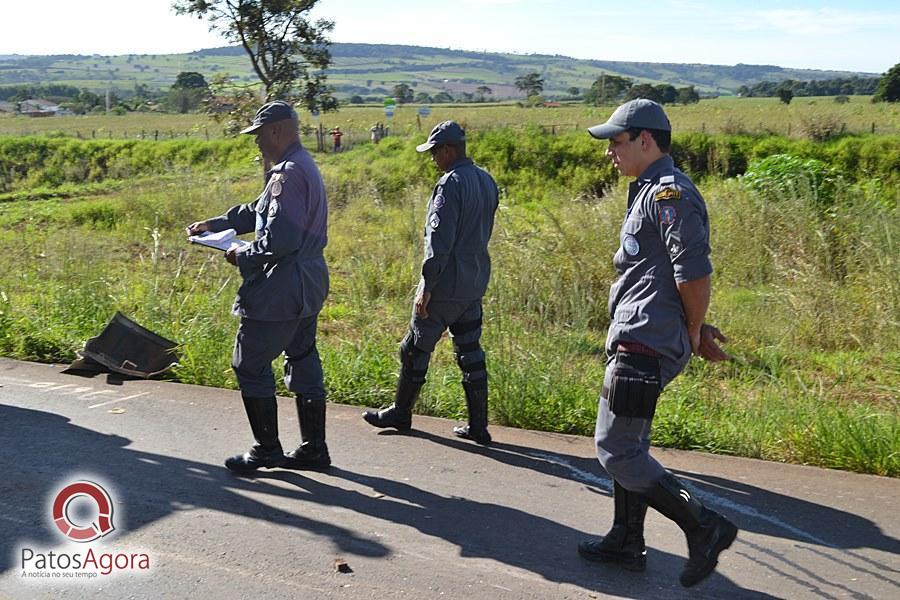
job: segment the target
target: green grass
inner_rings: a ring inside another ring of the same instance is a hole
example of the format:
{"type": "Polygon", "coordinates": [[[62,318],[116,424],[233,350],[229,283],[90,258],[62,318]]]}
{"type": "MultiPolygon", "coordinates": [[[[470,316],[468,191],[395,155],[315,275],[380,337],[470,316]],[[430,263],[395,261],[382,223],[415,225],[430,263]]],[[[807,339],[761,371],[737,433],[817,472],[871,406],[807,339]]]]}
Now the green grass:
{"type": "MultiPolygon", "coordinates": [[[[869,97],[855,96],[847,104],[838,104],[828,97],[795,98],[790,105],[784,105],[776,98],[744,98],[724,97],[700,100],[699,104],[666,106],[676,132],[703,132],[713,134],[769,134],[805,138],[816,125],[833,123],[845,133],[871,133],[875,123],[875,134],[900,134],[900,107],[895,103],[871,103],[869,97]]],[[[417,119],[417,105],[400,106],[392,119],[387,119],[382,108],[370,106],[344,106],[338,112],[323,114],[317,120],[302,112],[300,116],[303,124],[315,126],[320,122],[328,129],[339,125],[345,132],[344,145],[352,145],[369,140],[368,128],[377,121],[385,123],[397,135],[422,136],[435,124],[445,119],[455,119],[474,131],[506,126],[517,127],[536,125],[558,133],[584,129],[607,119],[615,106],[595,107],[579,104],[566,104],[558,108],[522,108],[512,104],[485,103],[469,105],[433,105],[431,116],[417,119]]],[[[200,114],[170,114],[141,112],[122,115],[95,115],[40,118],[0,115],[0,135],[43,135],[55,133],[88,138],[138,139],[143,134],[146,140],[158,131],[161,139],[188,137],[202,139],[219,137],[222,131],[208,116],[200,114]]]]}
{"type": "MultiPolygon", "coordinates": [[[[871,186],[846,184],[834,209],[824,215],[809,190],[798,189],[776,202],[750,192],[740,180],[709,179],[702,186],[711,213],[714,272],[713,320],[731,339],[732,364],[712,365],[696,360],[665,392],[658,408],[654,444],[822,466],[893,476],[900,476],[900,371],[900,272],[896,205],[875,202],[871,186]]],[[[117,309],[181,345],[175,377],[185,382],[228,387],[237,385],[229,367],[235,320],[229,313],[239,276],[217,253],[185,243],[183,225],[254,197],[260,184],[256,172],[178,173],[159,180],[135,179],[124,190],[112,187],[97,195],[25,201],[12,199],[0,205],[0,353],[22,359],[59,362],[71,360],[87,338],[97,334],[117,309]]],[[[485,345],[491,379],[491,419],[497,424],[591,435],[603,373],[608,288],[614,277],[611,261],[623,209],[624,181],[606,197],[573,194],[563,178],[545,186],[541,199],[524,200],[506,196],[497,217],[492,249],[494,276],[485,301],[485,345]]],[[[406,328],[421,249],[422,214],[435,173],[426,157],[409,152],[401,140],[321,158],[332,207],[328,253],[333,289],[320,320],[320,346],[331,400],[375,407],[390,403],[398,367],[397,346],[406,328]],[[388,173],[377,186],[364,177],[372,166],[388,173]]],[[[458,372],[448,341],[438,346],[417,411],[459,419],[465,412],[458,372]]],[[[530,185],[527,177],[509,189],[530,185]]]]}

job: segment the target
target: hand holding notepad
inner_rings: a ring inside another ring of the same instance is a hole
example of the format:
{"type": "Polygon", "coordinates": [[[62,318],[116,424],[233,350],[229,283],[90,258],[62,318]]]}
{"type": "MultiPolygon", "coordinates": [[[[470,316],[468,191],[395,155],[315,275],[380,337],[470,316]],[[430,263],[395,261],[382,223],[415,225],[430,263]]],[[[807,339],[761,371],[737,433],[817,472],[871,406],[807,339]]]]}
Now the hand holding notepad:
{"type": "Polygon", "coordinates": [[[235,229],[228,229],[220,232],[204,232],[198,235],[188,236],[190,242],[221,250],[226,252],[232,249],[240,250],[251,243],[244,240],[238,239],[235,229]]]}

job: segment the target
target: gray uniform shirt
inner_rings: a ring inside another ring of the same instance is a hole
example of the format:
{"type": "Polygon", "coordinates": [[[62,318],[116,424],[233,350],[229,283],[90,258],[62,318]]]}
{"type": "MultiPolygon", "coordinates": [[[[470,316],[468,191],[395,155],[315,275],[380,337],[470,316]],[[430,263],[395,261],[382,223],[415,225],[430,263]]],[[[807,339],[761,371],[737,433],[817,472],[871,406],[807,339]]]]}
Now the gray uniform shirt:
{"type": "Polygon", "coordinates": [[[499,198],[498,188],[492,177],[467,157],[454,162],[434,187],[428,206],[425,228],[424,255],[421,286],[437,300],[476,300],[484,295],[490,278],[491,266],[488,248],[499,198]]]}
{"type": "Polygon", "coordinates": [[[233,228],[240,234],[255,231],[255,239],[247,249],[237,254],[237,263],[243,280],[232,311],[241,317],[269,321],[291,320],[316,315],[321,309],[329,289],[329,276],[323,253],[327,240],[327,226],[328,210],[323,180],[310,154],[298,144],[293,144],[286,152],[281,161],[268,171],[265,189],[253,202],[233,207],[226,214],[208,221],[212,232],[233,228]]]}
{"type": "Polygon", "coordinates": [[[650,165],[629,187],[627,212],[620,233],[620,245],[613,262],[619,277],[611,287],[609,302],[611,322],[607,339],[607,351],[612,355],[620,342],[636,342],[649,347],[675,363],[676,373],[682,369],[692,355],[682,303],[675,283],[703,278],[711,273],[708,214],[702,196],[687,176],[675,167],[670,156],[666,155],[650,165]]]}

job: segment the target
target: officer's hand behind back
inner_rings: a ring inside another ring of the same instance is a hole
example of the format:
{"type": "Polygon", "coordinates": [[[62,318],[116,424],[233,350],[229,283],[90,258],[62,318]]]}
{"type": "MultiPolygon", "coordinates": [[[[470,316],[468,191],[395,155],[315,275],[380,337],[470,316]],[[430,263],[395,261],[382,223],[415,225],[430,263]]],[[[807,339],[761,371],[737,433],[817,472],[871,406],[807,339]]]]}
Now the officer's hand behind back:
{"type": "Polygon", "coordinates": [[[733,359],[718,345],[717,340],[727,344],[728,338],[718,330],[718,328],[708,324],[701,325],[700,336],[700,341],[698,353],[703,359],[713,362],[723,361],[733,359]]]}

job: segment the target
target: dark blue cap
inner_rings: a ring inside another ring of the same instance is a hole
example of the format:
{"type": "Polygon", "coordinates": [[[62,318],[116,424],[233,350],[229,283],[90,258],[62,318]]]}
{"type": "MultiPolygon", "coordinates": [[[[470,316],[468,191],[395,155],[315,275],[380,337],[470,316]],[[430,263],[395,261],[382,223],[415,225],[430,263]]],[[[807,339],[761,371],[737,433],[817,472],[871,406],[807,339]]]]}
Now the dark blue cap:
{"type": "Polygon", "coordinates": [[[465,141],[465,132],[455,121],[445,121],[435,126],[430,133],[426,142],[417,146],[416,151],[423,152],[430,150],[434,146],[445,144],[455,144],[465,141]]]}
{"type": "Polygon", "coordinates": [[[661,105],[648,99],[636,99],[625,103],[618,107],[610,117],[606,123],[591,127],[587,130],[594,138],[603,139],[609,139],[631,128],[671,131],[671,125],[661,105]]]}
{"type": "Polygon", "coordinates": [[[251,125],[240,132],[243,134],[248,134],[255,133],[263,125],[289,119],[297,120],[297,115],[291,105],[284,101],[277,100],[264,104],[256,113],[251,125]]]}

